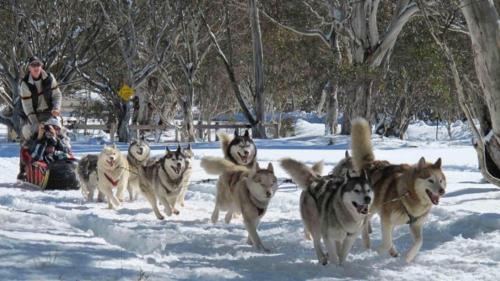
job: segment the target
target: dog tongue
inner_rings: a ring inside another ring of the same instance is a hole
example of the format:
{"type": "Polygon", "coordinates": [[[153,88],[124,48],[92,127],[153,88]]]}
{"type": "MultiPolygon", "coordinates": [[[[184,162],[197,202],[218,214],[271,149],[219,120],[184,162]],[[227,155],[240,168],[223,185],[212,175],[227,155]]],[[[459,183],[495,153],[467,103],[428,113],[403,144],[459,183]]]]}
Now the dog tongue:
{"type": "Polygon", "coordinates": [[[436,195],[432,193],[430,197],[433,204],[435,205],[439,204],[440,196],[438,195],[436,195]]]}
{"type": "Polygon", "coordinates": [[[428,190],[426,190],[426,192],[430,199],[433,204],[435,205],[439,204],[440,196],[435,194],[432,192],[428,190]]]}
{"type": "Polygon", "coordinates": [[[357,208],[356,206],[358,213],[364,214],[367,214],[368,212],[368,206],[365,204],[361,204],[363,205],[357,205],[357,208]]]}

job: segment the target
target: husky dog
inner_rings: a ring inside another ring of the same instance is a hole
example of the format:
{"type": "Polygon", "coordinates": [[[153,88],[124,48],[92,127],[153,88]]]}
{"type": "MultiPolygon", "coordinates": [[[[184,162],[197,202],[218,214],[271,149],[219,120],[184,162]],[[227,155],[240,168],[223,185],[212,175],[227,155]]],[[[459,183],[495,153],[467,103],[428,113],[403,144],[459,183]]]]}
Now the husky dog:
{"type": "Polygon", "coordinates": [[[325,266],[329,260],[333,265],[344,262],[356,238],[361,232],[363,228],[363,223],[368,213],[368,210],[373,198],[373,192],[365,174],[361,172],[361,176],[353,177],[347,172],[345,177],[338,177],[331,175],[322,177],[318,175],[321,169],[321,164],[317,164],[311,168],[300,162],[286,157],[281,162],[282,167],[292,178],[296,184],[304,190],[301,196],[300,207],[301,215],[306,229],[312,236],[314,246],[319,262],[325,266]],[[329,256],[325,255],[321,247],[321,238],[326,246],[329,256]]]}
{"type": "Polygon", "coordinates": [[[218,134],[221,144],[221,148],[224,154],[224,158],[238,165],[247,166],[245,167],[251,168],[256,162],[257,149],[252,139],[249,135],[249,131],[247,129],[243,136],[238,135],[238,131],[236,130],[232,138],[228,135],[222,132],[218,134]]]}
{"type": "Polygon", "coordinates": [[[150,147],[148,143],[143,139],[138,140],[133,140],[130,144],[128,149],[127,160],[129,165],[130,171],[129,182],[127,188],[129,193],[130,201],[137,199],[139,188],[139,167],[146,163],[148,161],[150,154],[150,147]]]}
{"type": "Polygon", "coordinates": [[[164,216],[160,212],[158,208],[157,201],[158,200],[163,204],[166,215],[171,216],[173,212],[177,216],[180,212],[175,208],[175,204],[178,199],[185,181],[186,181],[186,158],[179,145],[176,151],[170,151],[168,147],[164,156],[157,160],[139,168],[139,185],[142,192],[151,205],[155,214],[158,219],[163,220],[164,216]]]}
{"type": "Polygon", "coordinates": [[[226,175],[228,178],[229,185],[225,186],[217,185],[217,192],[216,207],[212,216],[212,222],[216,222],[218,218],[219,209],[228,211],[225,217],[225,223],[230,223],[234,213],[238,214],[242,214],[244,223],[248,233],[247,243],[260,250],[269,251],[263,245],[257,233],[257,228],[267,209],[269,203],[278,188],[277,181],[271,162],[266,169],[260,169],[258,162],[250,168],[236,164],[225,159],[214,157],[204,157],[201,161],[201,165],[209,174],[226,175]]]}
{"type": "Polygon", "coordinates": [[[123,191],[128,186],[129,176],[129,166],[126,157],[122,155],[114,143],[112,146],[105,145],[98,157],[97,164],[98,189],[106,196],[109,208],[111,209],[119,206],[122,199],[123,201],[123,191]],[[116,195],[112,192],[115,187],[116,189],[116,195]]]}
{"type": "MultiPolygon", "coordinates": [[[[440,157],[435,163],[427,163],[423,157],[414,165],[403,164],[394,166],[386,161],[375,160],[371,142],[371,132],[367,120],[360,118],[353,121],[352,128],[352,165],[358,169],[364,169],[367,173],[373,186],[375,196],[374,201],[370,209],[370,214],[376,213],[380,215],[382,231],[382,244],[378,249],[379,253],[387,251],[394,257],[399,255],[392,242],[392,232],[395,225],[408,224],[414,239],[414,243],[407,253],[405,260],[410,263],[415,257],[423,244],[422,228],[432,206],[438,204],[441,196],[445,194],[446,180],[441,168],[441,161],[440,157]]],[[[367,217],[363,234],[364,245],[370,248],[369,233],[369,225],[371,215],[367,217]]]]}
{"type": "Polygon", "coordinates": [[[184,202],[185,194],[187,191],[192,173],[192,162],[194,155],[191,146],[191,144],[188,144],[187,148],[183,149],[182,151],[185,156],[186,166],[186,170],[184,174],[184,180],[183,180],[181,192],[178,198],[179,204],[180,206],[184,207],[184,202]]]}
{"type": "MultiPolygon", "coordinates": [[[[89,202],[94,200],[94,193],[97,188],[98,184],[97,165],[98,159],[98,155],[90,154],[80,159],[77,168],[77,174],[79,179],[80,185],[80,189],[84,198],[89,202]]],[[[97,202],[104,202],[104,195],[102,192],[98,192],[97,202]]]]}

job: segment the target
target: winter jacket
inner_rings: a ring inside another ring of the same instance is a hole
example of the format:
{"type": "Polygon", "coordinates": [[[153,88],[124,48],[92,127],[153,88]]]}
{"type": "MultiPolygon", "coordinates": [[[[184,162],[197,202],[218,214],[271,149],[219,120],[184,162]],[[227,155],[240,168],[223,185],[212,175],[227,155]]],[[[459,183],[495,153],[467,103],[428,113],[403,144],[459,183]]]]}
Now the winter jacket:
{"type": "Polygon", "coordinates": [[[41,79],[35,80],[28,74],[21,83],[21,99],[23,110],[32,125],[35,125],[42,121],[45,121],[50,115],[50,111],[54,110],[58,110],[60,111],[62,99],[62,95],[56,80],[52,74],[42,70],[41,79]]]}

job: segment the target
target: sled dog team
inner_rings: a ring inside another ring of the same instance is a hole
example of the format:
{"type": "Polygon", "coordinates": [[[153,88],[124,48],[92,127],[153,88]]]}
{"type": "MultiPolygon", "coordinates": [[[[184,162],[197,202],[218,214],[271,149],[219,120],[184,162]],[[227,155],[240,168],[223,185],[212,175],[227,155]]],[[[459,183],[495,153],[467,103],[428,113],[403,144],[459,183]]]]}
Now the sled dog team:
{"type": "MultiPolygon", "coordinates": [[[[371,218],[376,212],[380,218],[382,242],[376,250],[380,253],[387,252],[394,257],[400,256],[392,241],[392,234],[394,226],[407,224],[415,242],[406,253],[405,260],[410,263],[415,257],[423,244],[422,229],[432,206],[437,205],[446,188],[446,180],[441,168],[441,158],[434,163],[427,163],[423,157],[415,164],[394,164],[375,158],[371,142],[371,131],[367,120],[360,118],[353,120],[351,131],[352,141],[352,157],[347,151],[345,156],[328,175],[323,176],[323,161],[319,162],[310,167],[299,161],[290,158],[280,159],[281,166],[302,190],[300,198],[300,212],[304,224],[306,238],[312,240],[319,263],[343,264],[356,238],[361,234],[365,248],[370,248],[371,218]],[[322,243],[326,249],[325,254],[322,243]]],[[[151,205],[155,215],[160,220],[165,218],[158,208],[158,200],[163,206],[165,215],[180,214],[175,204],[184,205],[184,198],[192,171],[193,151],[189,145],[171,152],[168,148],[162,157],[150,157],[150,146],[143,140],[135,140],[130,144],[127,156],[123,156],[115,145],[105,147],[99,155],[87,155],[81,159],[77,170],[83,196],[89,201],[93,200],[96,190],[98,201],[107,200],[109,208],[116,208],[124,199],[123,190],[127,189],[130,200],[136,200],[140,191],[151,205]]],[[[224,157],[202,157],[200,166],[209,174],[219,175],[214,209],[210,219],[215,224],[218,220],[220,211],[226,211],[224,221],[229,224],[233,217],[241,216],[248,234],[247,243],[262,251],[269,251],[264,246],[257,232],[258,225],[265,214],[270,201],[278,189],[277,179],[271,162],[264,168],[259,167],[255,144],[247,131],[242,135],[229,136],[223,133],[219,134],[224,157]]]]}

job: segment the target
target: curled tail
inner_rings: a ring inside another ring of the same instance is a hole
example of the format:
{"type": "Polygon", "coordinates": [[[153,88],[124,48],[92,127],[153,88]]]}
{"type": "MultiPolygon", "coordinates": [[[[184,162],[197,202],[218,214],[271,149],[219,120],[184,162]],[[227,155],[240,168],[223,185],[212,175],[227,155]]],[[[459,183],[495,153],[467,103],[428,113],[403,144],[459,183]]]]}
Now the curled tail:
{"type": "Polygon", "coordinates": [[[230,157],[227,155],[229,145],[232,139],[232,137],[223,132],[219,132],[217,135],[218,135],[220,142],[221,148],[223,152],[225,158],[226,158],[230,157]]]}
{"type": "Polygon", "coordinates": [[[357,118],[353,120],[351,127],[351,138],[352,160],[355,171],[360,171],[368,164],[375,160],[371,140],[371,130],[368,122],[363,118],[357,118]]]}
{"type": "Polygon", "coordinates": [[[296,160],[289,158],[285,158],[280,160],[282,168],[290,175],[292,179],[299,187],[303,189],[307,189],[310,184],[320,175],[323,166],[322,162],[316,163],[312,168],[296,160]]]}
{"type": "Polygon", "coordinates": [[[243,171],[247,171],[248,169],[244,166],[237,165],[225,159],[218,157],[205,156],[201,160],[200,166],[209,174],[221,175],[222,174],[228,172],[243,171]]]}

